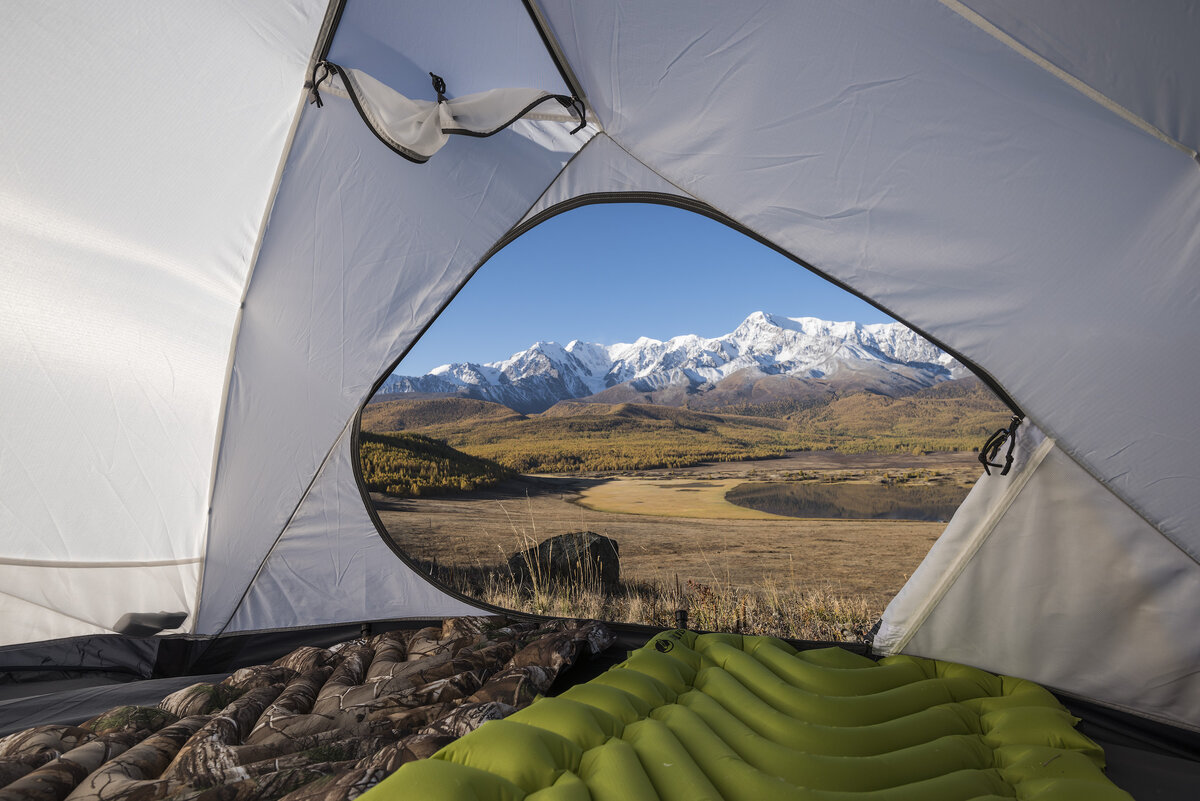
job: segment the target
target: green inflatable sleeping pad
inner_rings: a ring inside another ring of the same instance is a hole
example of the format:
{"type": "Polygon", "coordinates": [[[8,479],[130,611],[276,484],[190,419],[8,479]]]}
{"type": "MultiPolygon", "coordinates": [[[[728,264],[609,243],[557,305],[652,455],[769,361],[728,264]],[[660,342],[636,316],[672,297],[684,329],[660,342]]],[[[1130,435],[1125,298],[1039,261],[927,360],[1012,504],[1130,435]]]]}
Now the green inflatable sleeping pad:
{"type": "Polygon", "coordinates": [[[1041,685],[952,663],[899,655],[876,661],[836,648],[801,651],[776,638],[672,631],[660,634],[618,666],[553,698],[542,698],[504,720],[489,722],[425,760],[406,764],[367,794],[368,801],[420,798],[432,801],[772,801],[955,801],[1013,798],[1032,801],[1129,801],[1130,796],[1105,778],[1102,749],[1074,728],[1076,721],[1041,685]]]}

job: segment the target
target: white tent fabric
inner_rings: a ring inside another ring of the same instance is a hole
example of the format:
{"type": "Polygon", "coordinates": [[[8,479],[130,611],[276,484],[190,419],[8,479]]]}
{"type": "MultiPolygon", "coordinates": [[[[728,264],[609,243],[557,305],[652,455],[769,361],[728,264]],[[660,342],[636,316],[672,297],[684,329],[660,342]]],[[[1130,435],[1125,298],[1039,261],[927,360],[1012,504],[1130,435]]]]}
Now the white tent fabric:
{"type": "Polygon", "coordinates": [[[874,645],[882,653],[931,653],[967,664],[987,664],[991,670],[1024,677],[1178,725],[1200,728],[1200,691],[1192,677],[1200,660],[1200,642],[1180,634],[1187,625],[1180,611],[1200,608],[1200,566],[1097,482],[1039,432],[1026,430],[1020,434],[1019,459],[1011,475],[983,477],[915,574],[889,606],[874,645]],[[998,621],[1024,621],[1024,625],[994,625],[998,621]]]}
{"type": "Polygon", "coordinates": [[[286,526],[344,428],[370,393],[372,385],[437,312],[496,241],[519,220],[585,139],[568,137],[571,123],[524,123],[488,139],[455,138],[429,163],[416,166],[377,142],[348,100],[330,97],[321,109],[308,105],[296,137],[245,308],[231,382],[207,549],[208,559],[224,566],[220,572],[206,570],[196,626],[200,633],[213,634],[223,629],[258,566],[286,526]],[[273,531],[272,537],[245,537],[245,531],[273,531]],[[272,469],[264,469],[264,453],[270,453],[272,469]]]}
{"type": "Polygon", "coordinates": [[[521,221],[522,225],[530,224],[540,215],[551,213],[557,208],[565,208],[580,198],[632,200],[636,197],[652,196],[698,203],[696,199],[674,186],[629,155],[604,134],[600,134],[590,141],[572,160],[571,169],[563,171],[521,221]]]}
{"type": "Polygon", "coordinates": [[[352,468],[351,425],[371,390],[485,258],[528,223],[585,200],[674,199],[736,225],[879,304],[981,369],[1048,437],[1044,452],[1025,441],[1019,474],[981,483],[927,563],[888,611],[882,645],[1025,674],[1064,689],[1181,724],[1196,716],[1200,682],[1192,673],[1200,635],[1185,623],[1195,604],[1200,538],[1200,433],[1188,403],[1200,390],[1200,170],[1196,162],[1198,13],[1186,4],[902,0],[868,7],[852,2],[671,3],[573,2],[420,2],[298,0],[290,5],[226,3],[147,8],[135,3],[13,9],[1,36],[13,80],[0,145],[0,241],[5,242],[0,310],[0,644],[107,633],[124,612],[190,612],[180,631],[193,635],[458,612],[466,605],[425,584],[373,536],[352,468]],[[315,61],[325,56],[407,97],[432,101],[428,73],[443,75],[454,97],[516,86],[581,97],[592,123],[572,137],[573,123],[527,119],[487,139],[454,137],[423,166],[402,160],[375,138],[349,101],[329,92],[322,107],[304,104],[315,61]],[[1110,648],[1120,655],[1095,662],[1046,653],[1051,643],[1110,648]],[[1012,501],[968,559],[962,549],[1005,492],[1012,501]]]}
{"type": "Polygon", "coordinates": [[[239,1],[194,6],[23,4],[7,7],[0,39],[9,78],[0,146],[0,271],[0,421],[0,562],[6,574],[0,582],[0,643],[111,631],[121,614],[132,611],[187,611],[195,604],[224,379],[241,302],[293,121],[303,100],[300,85],[325,11],[321,5],[277,6],[246,16],[239,1]]]}
{"type": "MultiPolygon", "coordinates": [[[[1194,153],[1200,148],[1200,55],[1195,36],[1200,23],[1200,9],[1190,2],[1142,3],[1125,0],[1058,0],[1052,4],[1036,0],[966,0],[961,4],[1017,43],[1141,119],[1194,153]]],[[[950,8],[960,4],[948,1],[950,8]]]]}
{"type": "Polygon", "coordinates": [[[369,516],[354,480],[350,428],[346,428],[282,537],[271,551],[226,630],[231,632],[320,625],[354,621],[410,617],[416,609],[424,617],[444,617],[487,613],[478,608],[449,596],[413,571],[389,550],[369,516]]]}

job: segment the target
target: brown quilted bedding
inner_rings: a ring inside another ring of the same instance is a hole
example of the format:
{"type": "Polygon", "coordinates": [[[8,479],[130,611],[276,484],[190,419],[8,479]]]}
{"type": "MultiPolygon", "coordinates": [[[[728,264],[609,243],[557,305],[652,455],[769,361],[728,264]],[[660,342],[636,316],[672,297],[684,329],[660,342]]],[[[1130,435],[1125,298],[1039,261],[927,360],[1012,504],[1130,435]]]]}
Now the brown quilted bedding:
{"type": "Polygon", "coordinates": [[[355,798],[405,763],[428,756],[488,720],[501,718],[527,705],[581,655],[600,653],[614,640],[599,622],[555,621],[541,626],[482,617],[449,619],[441,626],[412,631],[395,631],[329,648],[301,647],[271,664],[240,669],[218,684],[197,684],[165,697],[157,707],[118,707],[77,726],[47,724],[0,738],[0,800],[155,801],[165,799],[208,801],[330,801],[355,798]]]}

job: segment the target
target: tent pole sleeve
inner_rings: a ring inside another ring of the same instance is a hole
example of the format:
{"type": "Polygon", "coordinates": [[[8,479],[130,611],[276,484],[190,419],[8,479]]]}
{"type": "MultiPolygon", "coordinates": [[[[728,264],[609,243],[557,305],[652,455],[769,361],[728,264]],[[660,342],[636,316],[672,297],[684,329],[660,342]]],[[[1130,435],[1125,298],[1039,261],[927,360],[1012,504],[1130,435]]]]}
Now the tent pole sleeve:
{"type": "Polygon", "coordinates": [[[342,17],[347,0],[331,0],[310,60],[309,69],[309,75],[313,65],[327,59],[331,48],[333,38],[342,17]]]}
{"type": "Polygon", "coordinates": [[[550,28],[547,20],[534,0],[523,0],[524,5],[547,50],[566,85],[577,99],[586,104],[586,95],[581,84],[568,63],[563,52],[550,28]]]}
{"type": "MultiPolygon", "coordinates": [[[[309,89],[306,85],[301,91],[286,140],[279,159],[271,188],[261,217],[257,235],[245,277],[231,337],[221,397],[221,404],[215,432],[204,525],[200,550],[201,558],[194,603],[190,618],[193,632],[198,621],[203,592],[208,542],[211,531],[214,498],[225,424],[228,413],[231,384],[242,322],[255,268],[264,242],[266,230],[309,93],[309,89]]],[[[332,36],[345,5],[345,0],[331,0],[309,64],[304,73],[305,77],[311,75],[312,67],[320,54],[328,51],[332,36]]]]}

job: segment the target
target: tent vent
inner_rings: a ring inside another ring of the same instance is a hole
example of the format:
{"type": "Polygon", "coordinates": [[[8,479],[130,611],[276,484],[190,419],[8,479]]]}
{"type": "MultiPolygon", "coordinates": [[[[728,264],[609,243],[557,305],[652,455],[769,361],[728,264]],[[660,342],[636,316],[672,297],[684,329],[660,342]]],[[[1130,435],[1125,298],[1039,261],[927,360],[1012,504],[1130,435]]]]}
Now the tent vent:
{"type": "Polygon", "coordinates": [[[424,163],[446,144],[450,134],[489,138],[550,101],[556,101],[562,110],[539,110],[537,117],[546,120],[578,123],[570,133],[580,132],[586,123],[584,106],[577,98],[537,89],[521,88],[493,89],[456,98],[447,98],[445,80],[430,72],[437,100],[409,99],[362,71],[342,67],[329,61],[321,61],[315,65],[309,82],[310,102],[320,108],[325,105],[320,94],[322,83],[326,92],[349,98],[363,120],[377,137],[392,150],[410,161],[424,163]]]}

